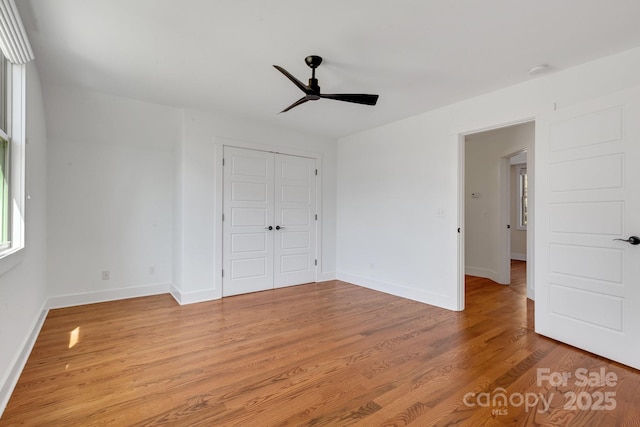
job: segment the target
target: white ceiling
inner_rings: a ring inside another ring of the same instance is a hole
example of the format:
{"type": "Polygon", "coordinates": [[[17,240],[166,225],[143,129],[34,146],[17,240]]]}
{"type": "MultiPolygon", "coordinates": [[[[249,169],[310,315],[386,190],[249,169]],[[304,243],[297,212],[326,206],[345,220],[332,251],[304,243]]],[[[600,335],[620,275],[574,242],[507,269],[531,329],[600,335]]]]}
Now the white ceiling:
{"type": "Polygon", "coordinates": [[[97,91],[162,104],[217,112],[332,137],[345,136],[532,78],[526,72],[533,64],[548,63],[553,72],[640,45],[640,0],[176,0],[17,0],[44,82],[91,89],[97,91]],[[271,65],[279,64],[305,83],[311,74],[303,59],[313,53],[325,58],[316,75],[324,93],[379,93],[378,105],[373,107],[328,100],[309,102],[283,114],[276,114],[303,94],[271,65]]]}

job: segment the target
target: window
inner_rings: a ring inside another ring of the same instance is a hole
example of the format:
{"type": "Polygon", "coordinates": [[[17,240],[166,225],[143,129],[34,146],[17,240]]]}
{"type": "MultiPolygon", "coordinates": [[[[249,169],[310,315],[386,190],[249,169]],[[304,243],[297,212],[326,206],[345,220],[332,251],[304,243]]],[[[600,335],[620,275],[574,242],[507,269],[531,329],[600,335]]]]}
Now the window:
{"type": "Polygon", "coordinates": [[[519,190],[518,223],[518,229],[526,229],[528,220],[528,184],[527,169],[525,164],[516,166],[516,171],[517,185],[519,190]]]}
{"type": "Polygon", "coordinates": [[[34,59],[33,53],[14,1],[1,1],[0,6],[0,68],[0,275],[19,262],[20,256],[9,256],[18,253],[24,247],[25,225],[25,178],[26,130],[25,126],[26,106],[26,63],[34,59]]]}
{"type": "Polygon", "coordinates": [[[8,64],[4,55],[0,53],[0,250],[5,250],[11,246],[11,242],[10,217],[11,213],[10,208],[10,163],[11,158],[10,153],[10,147],[7,122],[7,114],[10,104],[7,76],[8,72],[7,68],[8,64]]]}
{"type": "Polygon", "coordinates": [[[11,243],[10,228],[9,230],[10,220],[10,209],[9,164],[9,143],[6,138],[0,137],[0,250],[10,247],[11,243]]]}
{"type": "MultiPolygon", "coordinates": [[[[4,258],[24,248],[25,175],[25,90],[26,70],[25,65],[11,63],[0,52],[0,260],[4,262],[4,258]]],[[[4,266],[0,264],[0,274],[7,270],[4,266]]]]}
{"type": "Polygon", "coordinates": [[[7,125],[8,121],[7,112],[10,106],[9,93],[8,79],[7,77],[9,73],[8,66],[8,62],[5,57],[1,52],[0,55],[0,98],[3,102],[0,102],[0,129],[4,134],[6,136],[8,132],[8,127],[7,125]]]}

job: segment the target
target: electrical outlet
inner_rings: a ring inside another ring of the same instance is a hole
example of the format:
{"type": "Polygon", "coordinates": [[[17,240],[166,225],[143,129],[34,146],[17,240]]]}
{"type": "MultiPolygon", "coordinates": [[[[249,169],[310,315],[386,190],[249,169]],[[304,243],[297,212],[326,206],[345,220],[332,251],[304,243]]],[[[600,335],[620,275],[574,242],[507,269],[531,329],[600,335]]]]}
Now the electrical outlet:
{"type": "Polygon", "coordinates": [[[110,280],[110,271],[106,270],[104,271],[102,271],[101,276],[102,276],[102,280],[110,280]]]}

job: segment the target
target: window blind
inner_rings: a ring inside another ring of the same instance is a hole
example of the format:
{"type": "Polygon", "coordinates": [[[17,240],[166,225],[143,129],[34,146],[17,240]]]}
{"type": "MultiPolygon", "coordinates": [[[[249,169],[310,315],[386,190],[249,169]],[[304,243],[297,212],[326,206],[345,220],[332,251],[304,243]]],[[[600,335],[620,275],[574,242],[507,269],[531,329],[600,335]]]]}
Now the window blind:
{"type": "Polygon", "coordinates": [[[33,52],[29,42],[17,8],[14,0],[0,0],[0,48],[6,57],[11,63],[18,64],[24,64],[34,59],[33,52]]]}

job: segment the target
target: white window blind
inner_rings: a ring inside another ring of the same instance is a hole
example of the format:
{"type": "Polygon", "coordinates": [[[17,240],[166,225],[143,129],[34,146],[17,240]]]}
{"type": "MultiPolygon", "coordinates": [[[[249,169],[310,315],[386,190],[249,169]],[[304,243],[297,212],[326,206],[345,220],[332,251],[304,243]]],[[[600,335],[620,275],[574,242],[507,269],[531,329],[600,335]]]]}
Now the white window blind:
{"type": "Polygon", "coordinates": [[[17,8],[15,4],[14,0],[0,0],[0,48],[5,56],[11,63],[18,64],[24,64],[34,59],[33,51],[29,42],[17,8]]]}

